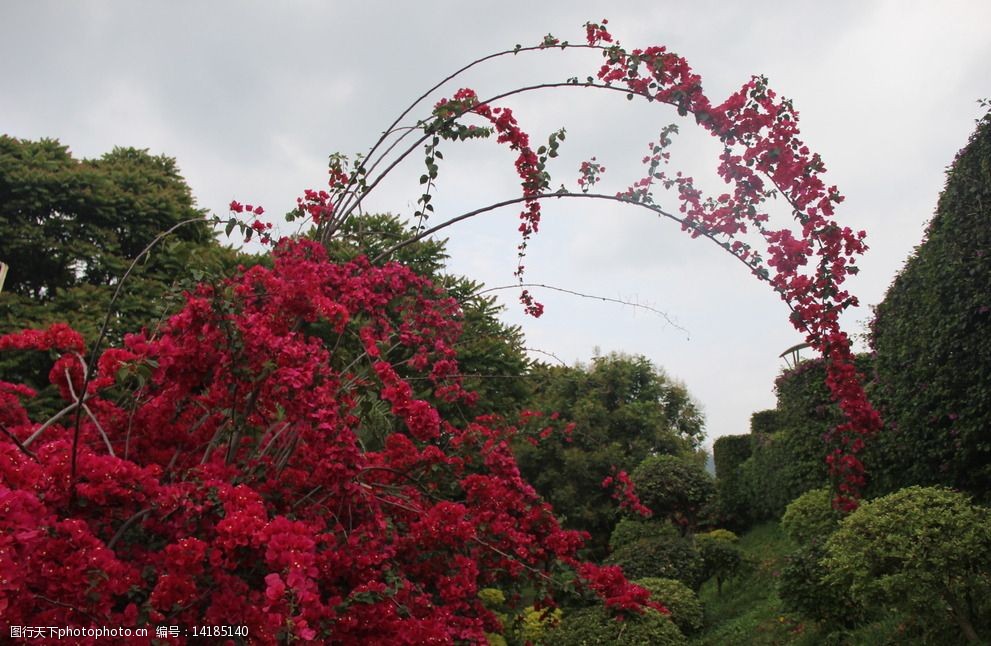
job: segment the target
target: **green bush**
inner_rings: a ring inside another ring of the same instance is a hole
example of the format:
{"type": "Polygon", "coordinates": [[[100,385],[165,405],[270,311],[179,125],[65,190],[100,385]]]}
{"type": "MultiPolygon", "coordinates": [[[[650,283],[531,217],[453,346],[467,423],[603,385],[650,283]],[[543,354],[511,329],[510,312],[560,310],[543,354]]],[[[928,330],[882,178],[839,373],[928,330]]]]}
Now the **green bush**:
{"type": "Polygon", "coordinates": [[[877,493],[886,493],[908,485],[940,484],[967,490],[986,502],[991,500],[991,300],[991,113],[987,114],[948,172],[946,183],[922,244],[915,250],[877,308],[872,328],[872,346],[876,352],[877,388],[887,426],[868,446],[867,463],[877,493]]]}
{"type": "Polygon", "coordinates": [[[546,643],[556,646],[668,646],[688,644],[687,640],[670,618],[654,610],[648,610],[642,615],[636,615],[620,619],[613,618],[604,607],[596,606],[566,614],[558,628],[548,634],[546,643]]]}
{"type": "Polygon", "coordinates": [[[991,515],[988,509],[973,505],[964,494],[937,487],[911,487],[866,503],[845,518],[826,544],[827,557],[822,562],[827,571],[826,583],[848,589],[854,600],[866,607],[890,607],[908,612],[927,621],[931,632],[977,643],[981,632],[985,640],[991,638],[991,515]]]}
{"type": "Polygon", "coordinates": [[[606,560],[607,564],[619,565],[628,579],[636,579],[652,577],[670,578],[678,580],[697,591],[704,581],[704,566],[701,556],[695,548],[690,539],[675,537],[673,538],[642,538],[627,544],[612,553],[606,560]]]}
{"type": "Polygon", "coordinates": [[[643,504],[654,512],[656,517],[670,519],[683,528],[694,526],[700,510],[715,495],[715,484],[712,477],[697,460],[691,458],[671,455],[652,455],[643,460],[631,474],[631,478],[636,487],[636,493],[643,504]]]}
{"type": "Polygon", "coordinates": [[[609,543],[610,550],[613,552],[626,545],[642,538],[677,538],[678,530],[668,522],[653,520],[643,520],[626,518],[619,521],[610,536],[609,543]]]}
{"type": "Polygon", "coordinates": [[[652,577],[637,580],[633,582],[650,591],[652,600],[662,603],[670,612],[670,618],[683,634],[688,635],[699,631],[703,624],[703,607],[696,594],[681,582],[673,579],[652,577]]]}
{"type": "Polygon", "coordinates": [[[560,623],[563,614],[560,608],[536,610],[533,606],[528,606],[521,614],[514,625],[512,633],[517,639],[518,643],[541,644],[547,634],[551,631],[560,623]]]}
{"type": "Polygon", "coordinates": [[[801,546],[806,546],[814,542],[823,542],[838,526],[840,518],[838,513],[833,509],[832,504],[833,493],[828,487],[808,491],[789,503],[781,520],[781,526],[788,536],[797,544],[801,546]]]}
{"type": "Polygon", "coordinates": [[[825,553],[824,544],[812,542],[790,555],[780,573],[777,584],[777,588],[783,609],[822,623],[827,627],[835,629],[852,627],[862,622],[866,616],[866,610],[854,601],[846,588],[834,582],[830,583],[825,580],[827,572],[821,561],[825,553]]]}
{"type": "Polygon", "coordinates": [[[739,543],[739,537],[732,531],[722,528],[718,528],[699,535],[701,537],[706,537],[734,544],[739,543]]]}

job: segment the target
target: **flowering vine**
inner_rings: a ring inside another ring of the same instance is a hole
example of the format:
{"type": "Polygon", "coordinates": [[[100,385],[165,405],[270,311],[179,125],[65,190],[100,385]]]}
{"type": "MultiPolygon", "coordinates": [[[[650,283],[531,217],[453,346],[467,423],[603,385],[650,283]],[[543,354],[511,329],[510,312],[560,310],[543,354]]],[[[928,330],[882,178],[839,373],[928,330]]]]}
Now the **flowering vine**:
{"type": "MultiPolygon", "coordinates": [[[[442,100],[437,106],[455,108],[434,113],[447,126],[461,114],[502,115],[501,140],[521,151],[516,168],[523,182],[523,196],[470,211],[419,233],[396,248],[478,214],[522,202],[520,258],[516,273],[522,283],[523,257],[528,239],[539,230],[540,200],[565,197],[616,201],[641,206],[676,222],[693,237],[707,237],[738,259],[754,276],[769,283],[791,310],[791,322],[827,360],[827,385],[847,420],[831,431],[827,462],[837,487],[836,507],[848,511],[854,509],[866,477],[858,455],[868,438],[880,429],[882,420],[865,395],[861,379],[852,362],[851,341],[838,322],[841,312],[859,302],[842,286],[848,276],[858,272],[856,258],[867,250],[864,231],[856,232],[834,220],[835,206],[844,200],[836,187],[824,184],[824,161],[799,138],[798,115],[791,101],[778,97],[763,77],[755,76],[722,102],[715,103],[703,92],[701,79],[684,58],[660,46],[626,50],[602,23],[586,23],[586,45],[568,44],[548,34],[536,47],[519,47],[474,62],[463,70],[491,57],[545,49],[552,47],[600,50],[604,60],[594,76],[521,88],[482,102],[473,90],[461,89],[452,101],[442,100]],[[505,108],[491,107],[491,101],[518,93],[552,87],[596,88],[675,107],[680,116],[690,116],[724,146],[715,171],[730,189],[718,196],[705,196],[690,176],[665,171],[669,158],[666,148],[678,126],[666,126],[646,157],[647,175],[616,194],[591,193],[605,169],[594,158],[581,164],[577,193],[563,188],[552,192],[543,156],[534,165],[527,138],[505,108]],[[772,227],[766,202],[781,195],[792,209],[793,226],[772,227]],[[662,209],[652,191],[657,186],[674,192],[678,214],[662,209]],[[755,231],[758,239],[744,237],[755,231]]],[[[525,288],[520,296],[529,314],[539,314],[542,310],[525,288]]]]}

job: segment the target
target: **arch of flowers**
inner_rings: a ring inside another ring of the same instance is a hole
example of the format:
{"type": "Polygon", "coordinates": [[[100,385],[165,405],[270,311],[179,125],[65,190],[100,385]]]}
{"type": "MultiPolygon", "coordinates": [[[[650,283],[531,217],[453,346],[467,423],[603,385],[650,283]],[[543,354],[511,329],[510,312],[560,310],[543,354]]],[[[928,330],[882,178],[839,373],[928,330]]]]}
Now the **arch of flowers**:
{"type": "MultiPolygon", "coordinates": [[[[65,324],[0,337],[0,351],[43,350],[57,355],[50,374],[67,404],[48,420],[31,420],[21,402],[34,393],[24,384],[0,383],[0,612],[10,624],[67,626],[240,625],[260,644],[294,640],[362,644],[482,643],[499,621],[476,596],[487,585],[549,605],[560,593],[592,594],[619,613],[663,608],[614,568],[583,562],[578,556],[583,536],[560,527],[551,510],[520,476],[508,444],[518,429],[504,420],[483,417],[459,426],[443,419],[435,402],[473,400],[459,382],[454,344],[460,332],[458,304],[404,266],[362,258],[343,264],[328,263],[323,246],[391,169],[425,145],[419,215],[429,215],[442,142],[492,136],[515,151],[523,195],[422,228],[407,243],[479,213],[510,204],[520,204],[520,282],[527,242],[539,229],[542,200],[561,197],[622,201],[677,221],[686,232],[716,241],[780,294],[792,311],[792,322],[827,359],[829,387],[848,420],[833,431],[829,464],[838,483],[838,506],[852,509],[865,474],[856,454],[881,422],[863,392],[838,315],[856,300],[841,287],[865,247],[863,237],[832,219],[840,193],[822,182],[823,162],[798,139],[797,113],[757,76],[720,104],[711,102],[685,60],[661,47],[627,50],[616,43],[604,24],[587,23],[585,44],[571,45],[548,36],[538,45],[508,50],[475,62],[556,47],[600,50],[605,60],[594,76],[526,88],[484,100],[467,88],[435,104],[428,118],[405,130],[398,127],[410,107],[362,161],[333,158],[329,188],[305,192],[296,215],[312,219],[318,239],[275,242],[272,269],[256,266],[220,283],[200,285],[156,335],[143,331],[127,336],[122,347],[86,351],[82,337],[65,324]],[[723,143],[717,170],[728,192],[708,199],[684,176],[665,172],[668,128],[651,148],[644,176],[618,195],[594,192],[603,168],[592,160],[581,165],[578,191],[551,191],[546,162],[557,154],[563,131],[536,148],[500,99],[515,93],[560,85],[598,88],[673,106],[723,143]],[[360,443],[362,405],[384,401],[398,428],[378,451],[360,443]],[[774,230],[763,207],[774,191],[793,208],[794,227],[774,230]],[[674,191],[680,208],[673,214],[657,205],[652,191],[659,187],[674,191]],[[757,230],[766,248],[758,250],[736,238],[757,230]]],[[[228,226],[268,236],[259,208],[234,203],[228,226]]],[[[623,505],[639,508],[624,474],[616,474],[623,505]]],[[[539,317],[543,307],[523,288],[520,298],[527,312],[539,317]]]]}

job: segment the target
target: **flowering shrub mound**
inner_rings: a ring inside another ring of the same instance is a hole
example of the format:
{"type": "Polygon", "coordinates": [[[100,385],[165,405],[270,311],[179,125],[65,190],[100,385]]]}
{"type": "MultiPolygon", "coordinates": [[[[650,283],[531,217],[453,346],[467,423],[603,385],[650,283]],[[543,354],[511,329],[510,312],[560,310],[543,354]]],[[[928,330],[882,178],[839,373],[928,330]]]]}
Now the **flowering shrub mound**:
{"type": "Polygon", "coordinates": [[[46,423],[30,420],[20,403],[30,390],[0,381],[0,611],[11,625],[112,626],[243,624],[258,644],[294,639],[350,644],[484,643],[484,632],[499,630],[498,621],[476,596],[487,585],[517,594],[525,588],[548,598],[556,591],[555,579],[574,581],[616,609],[637,612],[648,601],[649,593],[628,583],[616,569],[577,561],[582,535],[561,529],[549,508],[521,478],[507,443],[515,429],[484,417],[459,428],[442,419],[431,401],[472,399],[459,385],[453,345],[459,335],[458,305],[402,265],[373,266],[363,258],[344,264],[330,264],[318,242],[282,241],[273,251],[274,269],[257,266],[218,286],[201,285],[157,336],[129,335],[123,347],[105,351],[94,366],[86,366],[81,337],[65,325],[0,337],[0,350],[49,350],[59,354],[50,374],[69,406],[46,423]],[[358,406],[368,396],[388,402],[396,427],[380,452],[361,448],[358,406]],[[410,385],[414,375],[430,386],[422,396],[410,385]]]}

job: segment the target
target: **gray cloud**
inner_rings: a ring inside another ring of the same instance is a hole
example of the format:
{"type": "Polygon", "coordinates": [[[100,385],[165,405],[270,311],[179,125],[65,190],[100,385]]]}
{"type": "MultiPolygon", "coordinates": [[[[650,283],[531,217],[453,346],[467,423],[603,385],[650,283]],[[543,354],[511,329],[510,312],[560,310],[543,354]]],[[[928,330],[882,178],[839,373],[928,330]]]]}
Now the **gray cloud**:
{"type": "MultiPolygon", "coordinates": [[[[0,128],[21,138],[58,137],[80,156],[96,156],[118,145],[133,145],[176,156],[202,206],[221,213],[232,198],[263,204],[271,215],[290,209],[301,190],[324,183],[326,156],[333,151],[354,152],[366,148],[408,100],[461,64],[490,51],[539,41],[546,32],[580,42],[584,20],[602,18],[603,6],[508,1],[489,6],[452,2],[170,2],[4,3],[0,9],[0,128]]],[[[626,45],[665,43],[689,59],[714,97],[726,96],[754,73],[766,73],[777,91],[796,100],[808,144],[823,154],[831,179],[849,196],[838,216],[855,228],[868,229],[872,248],[851,288],[867,303],[876,302],[922,234],[943,182],[943,171],[972,129],[979,97],[989,96],[991,46],[982,29],[991,22],[991,5],[984,2],[905,3],[848,1],[829,3],[714,3],[632,2],[608,9],[610,24],[626,45]]],[[[684,382],[706,407],[710,437],[746,431],[750,413],[773,404],[772,380],[781,366],[778,353],[802,339],[788,324],[786,306],[718,251],[679,233],[676,226],[630,209],[555,203],[528,258],[529,279],[606,296],[635,300],[663,309],[691,332],[689,336],[644,311],[547,294],[548,313],[538,321],[522,318],[509,291],[507,320],[522,324],[532,344],[570,361],[589,359],[594,347],[645,354],[684,382]]],[[[578,160],[595,155],[608,167],[606,191],[619,190],[637,173],[643,144],[677,116],[671,110],[573,90],[515,97],[511,102],[524,125],[543,134],[564,125],[570,132],[556,180],[574,182],[578,160]]],[[[511,155],[488,143],[449,150],[440,177],[439,212],[453,215],[517,192],[511,155]]],[[[496,285],[509,283],[515,263],[516,215],[507,209],[451,230],[452,268],[496,285]]],[[[540,56],[513,57],[482,67],[431,100],[466,83],[487,96],[522,83],[593,74],[598,59],[547,52],[540,56]]],[[[368,201],[370,208],[408,214],[418,192],[416,159],[368,201]]],[[[686,124],[673,162],[711,184],[712,154],[686,124]]],[[[850,329],[869,316],[863,307],[846,318],[850,329]]]]}

